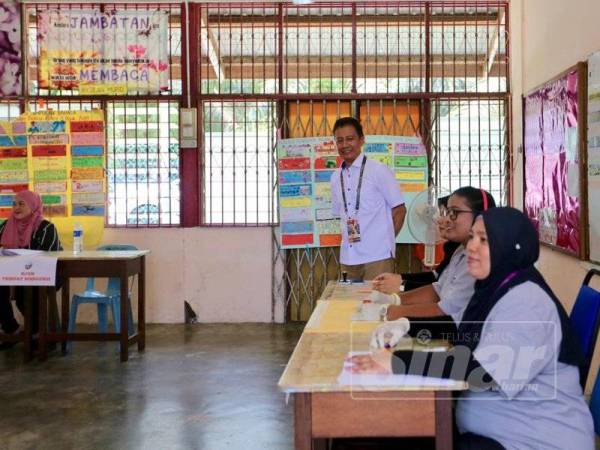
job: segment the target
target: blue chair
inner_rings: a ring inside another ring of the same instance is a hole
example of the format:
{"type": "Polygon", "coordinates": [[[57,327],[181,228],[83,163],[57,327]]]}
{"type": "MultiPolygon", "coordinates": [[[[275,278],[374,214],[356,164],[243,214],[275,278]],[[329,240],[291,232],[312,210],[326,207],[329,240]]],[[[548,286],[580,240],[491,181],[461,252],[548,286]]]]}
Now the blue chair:
{"type": "Polygon", "coordinates": [[[589,282],[594,275],[600,275],[600,271],[595,269],[590,269],[586,275],[583,282],[570,315],[570,321],[575,333],[579,338],[585,357],[583,366],[581,368],[581,384],[584,389],[586,383],[597,339],[600,326],[600,292],[590,287],[589,282]]]}
{"type": "MultiPolygon", "coordinates": [[[[87,279],[86,287],[84,292],[73,295],[70,312],[68,332],[71,333],[75,332],[77,311],[80,304],[96,304],[98,313],[98,326],[99,332],[104,333],[108,332],[108,307],[112,311],[113,323],[115,332],[119,333],[121,329],[120,316],[120,278],[109,278],[106,292],[101,292],[94,289],[95,279],[91,277],[87,279]]],[[[137,250],[137,247],[130,245],[112,244],[99,247],[97,250],[112,251],[120,251],[137,250]]],[[[134,331],[134,325],[130,299],[128,297],[128,334],[131,335],[134,331]]]]}
{"type": "Polygon", "coordinates": [[[600,436],[600,369],[598,374],[597,374],[593,389],[589,406],[591,411],[594,423],[595,433],[600,436]]]}

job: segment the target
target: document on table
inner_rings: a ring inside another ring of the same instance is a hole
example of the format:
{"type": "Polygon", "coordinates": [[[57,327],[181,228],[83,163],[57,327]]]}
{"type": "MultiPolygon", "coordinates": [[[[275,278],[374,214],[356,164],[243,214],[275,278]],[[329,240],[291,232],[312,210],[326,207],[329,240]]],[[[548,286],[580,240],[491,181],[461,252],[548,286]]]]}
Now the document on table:
{"type": "MultiPolygon", "coordinates": [[[[381,387],[392,386],[415,387],[453,387],[463,383],[462,382],[450,379],[410,375],[388,374],[356,374],[351,372],[351,363],[345,362],[342,370],[337,380],[338,384],[344,386],[362,386],[381,387]]],[[[360,355],[367,355],[371,352],[349,352],[348,357],[360,355]]]]}
{"type": "Polygon", "coordinates": [[[356,312],[352,317],[352,321],[381,321],[385,314],[384,305],[373,303],[362,303],[358,308],[356,312]]]}

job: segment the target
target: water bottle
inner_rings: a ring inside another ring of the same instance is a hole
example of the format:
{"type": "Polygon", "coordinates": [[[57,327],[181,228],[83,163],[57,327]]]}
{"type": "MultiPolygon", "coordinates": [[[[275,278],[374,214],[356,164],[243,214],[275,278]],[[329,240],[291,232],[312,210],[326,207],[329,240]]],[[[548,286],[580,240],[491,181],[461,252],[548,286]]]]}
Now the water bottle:
{"type": "Polygon", "coordinates": [[[83,251],[83,229],[80,223],[75,223],[73,230],[73,252],[75,253],[79,253],[83,251]]]}

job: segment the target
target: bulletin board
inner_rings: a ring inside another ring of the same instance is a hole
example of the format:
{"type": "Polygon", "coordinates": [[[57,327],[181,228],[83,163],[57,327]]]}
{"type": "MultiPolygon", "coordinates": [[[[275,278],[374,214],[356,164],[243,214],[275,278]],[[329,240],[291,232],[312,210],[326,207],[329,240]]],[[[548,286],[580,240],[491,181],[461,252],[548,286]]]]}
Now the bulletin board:
{"type": "Polygon", "coordinates": [[[587,113],[587,64],[582,62],[571,68],[529,93],[523,98],[524,196],[524,211],[538,229],[541,243],[584,260],[588,258],[587,213],[587,154],[586,135],[587,113]]]}
{"type": "Polygon", "coordinates": [[[587,147],[588,154],[587,181],[588,206],[589,222],[589,242],[590,260],[600,264],[600,151],[600,52],[595,52],[588,60],[588,124],[587,147]]]}
{"type": "Polygon", "coordinates": [[[87,248],[93,248],[101,242],[104,224],[106,189],[105,164],[105,123],[103,111],[46,111],[26,113],[11,122],[0,122],[0,220],[6,219],[11,213],[14,196],[20,191],[28,189],[39,194],[42,200],[44,217],[56,224],[62,244],[67,248],[72,246],[72,231],[75,223],[79,223],[84,231],[84,243],[87,248]]]}
{"type": "MultiPolygon", "coordinates": [[[[305,248],[339,246],[341,242],[340,219],[333,216],[330,184],[331,176],[342,161],[338,154],[336,144],[332,137],[281,139],[278,144],[278,177],[281,244],[283,248],[305,248]]],[[[379,135],[367,135],[362,150],[367,158],[385,164],[392,170],[404,196],[407,210],[417,194],[427,188],[428,174],[428,163],[426,149],[419,137],[379,135]]],[[[404,225],[397,238],[398,243],[417,243],[404,225]]]]}

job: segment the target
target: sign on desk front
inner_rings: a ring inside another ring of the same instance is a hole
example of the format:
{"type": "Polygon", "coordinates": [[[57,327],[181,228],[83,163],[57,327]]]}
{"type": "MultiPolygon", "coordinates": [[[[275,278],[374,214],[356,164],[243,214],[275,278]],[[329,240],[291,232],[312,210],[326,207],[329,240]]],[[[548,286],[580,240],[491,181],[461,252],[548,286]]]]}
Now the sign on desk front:
{"type": "Polygon", "coordinates": [[[0,285],[11,286],[54,286],[56,279],[56,272],[57,258],[37,255],[16,255],[14,256],[0,256],[0,285]]]}

